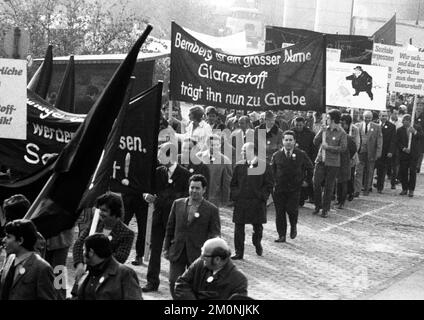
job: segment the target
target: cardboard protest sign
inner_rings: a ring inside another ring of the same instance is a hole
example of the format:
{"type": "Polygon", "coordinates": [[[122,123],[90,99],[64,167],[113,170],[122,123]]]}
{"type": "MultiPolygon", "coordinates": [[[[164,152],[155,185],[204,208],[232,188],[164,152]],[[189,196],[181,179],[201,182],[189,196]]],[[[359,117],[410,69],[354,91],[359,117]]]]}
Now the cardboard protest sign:
{"type": "Polygon", "coordinates": [[[0,138],[16,139],[25,140],[27,135],[26,128],[26,119],[27,115],[26,102],[26,83],[27,79],[26,64],[26,60],[10,59],[0,59],[0,138]]]}
{"type": "Polygon", "coordinates": [[[387,67],[388,69],[388,80],[390,84],[392,77],[394,64],[395,56],[397,56],[400,47],[376,43],[374,43],[373,51],[372,56],[372,65],[383,66],[387,67]]]}
{"type": "Polygon", "coordinates": [[[327,105],[354,108],[377,110],[386,110],[387,75],[387,67],[374,66],[368,65],[360,65],[348,63],[334,62],[328,62],[326,75],[327,79],[326,96],[327,105]]]}
{"type": "Polygon", "coordinates": [[[424,91],[423,89],[424,79],[424,52],[409,51],[403,48],[399,48],[395,53],[393,68],[393,75],[390,84],[389,89],[395,92],[413,94],[422,95],[424,91]]]}
{"type": "Polygon", "coordinates": [[[170,83],[170,99],[205,105],[214,105],[221,108],[246,109],[261,111],[272,109],[277,110],[283,109],[325,111],[323,95],[323,80],[324,36],[319,36],[309,39],[290,47],[262,54],[244,56],[227,54],[216,50],[206,45],[195,38],[174,22],[172,28],[171,66],[170,83]]]}

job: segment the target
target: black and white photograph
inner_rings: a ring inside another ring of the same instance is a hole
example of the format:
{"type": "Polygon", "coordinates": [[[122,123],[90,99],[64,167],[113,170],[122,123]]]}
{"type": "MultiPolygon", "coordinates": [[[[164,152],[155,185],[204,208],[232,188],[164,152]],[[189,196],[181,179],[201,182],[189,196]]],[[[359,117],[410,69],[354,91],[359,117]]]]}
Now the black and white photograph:
{"type": "MultiPolygon", "coordinates": [[[[212,318],[217,317],[270,319],[282,310],[279,301],[331,301],[424,300],[424,0],[13,0],[0,0],[0,300],[128,300],[137,301],[136,310],[154,319],[212,318]]],[[[306,310],[322,311],[318,309],[296,306],[297,313],[306,310]]],[[[80,309],[57,305],[65,312],[80,309]]],[[[326,304],[323,314],[334,307],[326,304]]]]}

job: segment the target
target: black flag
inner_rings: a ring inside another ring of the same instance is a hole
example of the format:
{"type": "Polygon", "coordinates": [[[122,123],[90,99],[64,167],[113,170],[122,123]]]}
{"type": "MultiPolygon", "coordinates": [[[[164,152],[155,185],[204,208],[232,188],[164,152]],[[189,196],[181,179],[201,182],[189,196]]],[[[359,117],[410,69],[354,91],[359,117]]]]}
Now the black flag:
{"type": "Polygon", "coordinates": [[[74,56],[70,56],[70,59],[64,74],[60,88],[57,97],[55,104],[55,107],[66,112],[73,113],[75,112],[74,100],[75,98],[75,79],[74,56]]]}
{"type": "Polygon", "coordinates": [[[53,64],[53,57],[52,50],[53,46],[49,45],[46,52],[44,60],[36,72],[31,79],[27,86],[27,90],[28,89],[40,96],[41,98],[46,99],[50,84],[52,76],[53,64]]]}
{"type": "Polygon", "coordinates": [[[79,215],[78,209],[80,201],[96,167],[110,131],[123,103],[128,85],[141,47],[145,41],[152,28],[149,24],[144,32],[134,45],[90,111],[73,138],[62,151],[57,160],[54,173],[25,217],[32,219],[40,232],[45,238],[49,238],[73,227],[79,215]]]}

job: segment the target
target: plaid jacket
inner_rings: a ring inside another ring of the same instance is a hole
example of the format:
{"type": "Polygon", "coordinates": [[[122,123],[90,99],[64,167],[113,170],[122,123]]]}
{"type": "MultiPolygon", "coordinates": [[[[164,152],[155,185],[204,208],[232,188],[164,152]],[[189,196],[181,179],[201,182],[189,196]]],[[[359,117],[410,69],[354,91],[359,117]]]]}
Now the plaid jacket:
{"type": "MultiPolygon", "coordinates": [[[[111,231],[109,238],[111,241],[112,254],[115,259],[119,262],[123,264],[125,263],[130,253],[135,235],[135,233],[126,225],[120,220],[111,231]]],[[[89,235],[90,228],[86,228],[81,235],[76,241],[73,248],[73,256],[74,266],[76,266],[80,263],[84,263],[83,256],[83,247],[84,241],[89,235]]],[[[102,233],[103,228],[104,226],[100,220],[95,233],[102,233]]]]}

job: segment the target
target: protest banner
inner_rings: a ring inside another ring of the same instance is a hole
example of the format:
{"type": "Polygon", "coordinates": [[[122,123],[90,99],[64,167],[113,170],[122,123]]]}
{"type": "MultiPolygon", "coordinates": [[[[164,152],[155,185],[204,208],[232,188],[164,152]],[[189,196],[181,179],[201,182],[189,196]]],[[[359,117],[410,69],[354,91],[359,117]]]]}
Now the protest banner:
{"type": "Polygon", "coordinates": [[[393,68],[393,73],[392,80],[390,83],[389,89],[395,92],[412,94],[417,95],[423,95],[424,73],[424,52],[409,51],[405,48],[399,48],[395,53],[393,68]]]}
{"type": "MultiPolygon", "coordinates": [[[[326,36],[326,48],[340,49],[341,51],[340,62],[346,62],[364,64],[371,64],[371,54],[373,46],[373,41],[366,36],[350,35],[328,34],[326,36]]],[[[319,32],[303,29],[291,28],[272,26],[266,26],[266,31],[265,50],[269,51],[282,48],[285,43],[289,43],[296,44],[311,37],[315,37],[324,34],[319,32]]]]}
{"type": "Polygon", "coordinates": [[[400,48],[395,46],[388,45],[376,43],[374,43],[373,51],[372,56],[372,65],[383,66],[388,68],[388,82],[391,82],[392,78],[395,56],[397,56],[398,52],[400,48]]]}
{"type": "Polygon", "coordinates": [[[0,138],[15,139],[25,140],[27,135],[26,116],[27,118],[26,97],[26,82],[27,78],[26,65],[26,60],[8,59],[0,59],[0,138]]]}
{"type": "Polygon", "coordinates": [[[317,36],[290,47],[262,54],[243,56],[227,54],[216,50],[202,43],[192,36],[181,27],[173,22],[172,27],[171,68],[170,81],[170,99],[205,105],[212,105],[234,109],[248,109],[257,111],[290,109],[306,111],[310,110],[324,112],[326,107],[323,102],[324,72],[324,36],[317,36]]]}
{"type": "Polygon", "coordinates": [[[6,166],[11,168],[23,176],[33,173],[42,168],[50,157],[59,153],[72,138],[77,129],[84,120],[85,115],[72,114],[60,110],[52,106],[47,102],[31,91],[26,89],[26,84],[24,84],[24,91],[26,92],[25,113],[25,125],[27,133],[26,140],[3,139],[0,145],[0,153],[1,163],[6,166]]]}
{"type": "Polygon", "coordinates": [[[368,65],[360,65],[348,63],[327,62],[327,76],[326,99],[327,105],[354,108],[377,110],[386,110],[387,73],[387,67],[374,66],[368,65]]]}

